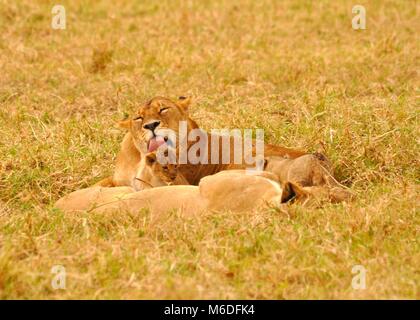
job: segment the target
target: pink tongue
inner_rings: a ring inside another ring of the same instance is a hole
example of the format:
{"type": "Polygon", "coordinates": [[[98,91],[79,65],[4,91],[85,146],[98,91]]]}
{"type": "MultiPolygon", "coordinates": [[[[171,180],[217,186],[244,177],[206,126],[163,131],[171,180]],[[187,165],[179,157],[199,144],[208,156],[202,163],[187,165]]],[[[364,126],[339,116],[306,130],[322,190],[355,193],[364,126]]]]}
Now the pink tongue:
{"type": "Polygon", "coordinates": [[[153,138],[149,141],[148,150],[148,152],[152,152],[156,150],[160,146],[165,143],[164,137],[158,136],[154,138],[153,138]]]}

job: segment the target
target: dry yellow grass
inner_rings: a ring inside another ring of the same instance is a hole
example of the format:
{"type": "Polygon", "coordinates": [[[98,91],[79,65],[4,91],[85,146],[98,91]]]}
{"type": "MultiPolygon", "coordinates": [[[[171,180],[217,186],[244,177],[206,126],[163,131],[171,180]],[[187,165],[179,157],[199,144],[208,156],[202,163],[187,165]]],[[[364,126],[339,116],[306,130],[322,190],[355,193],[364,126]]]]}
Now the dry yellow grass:
{"type": "Polygon", "coordinates": [[[419,190],[418,99],[418,1],[365,1],[368,29],[355,31],[351,27],[353,1],[152,1],[121,4],[117,1],[61,1],[67,11],[67,30],[53,30],[50,26],[52,1],[12,1],[0,0],[0,298],[259,298],[419,298],[419,190]],[[155,95],[191,95],[197,100],[192,110],[193,116],[203,128],[264,128],[267,142],[314,151],[321,149],[332,159],[338,178],[358,193],[358,199],[352,203],[313,209],[291,206],[288,213],[272,211],[249,214],[213,213],[187,220],[174,213],[164,225],[150,225],[147,212],[134,216],[119,213],[103,216],[88,214],[65,215],[53,209],[51,204],[64,194],[90,185],[113,171],[113,162],[123,134],[113,124],[132,111],[135,105],[155,95]],[[67,289],[52,290],[50,269],[53,265],[64,265],[67,272],[67,289]],[[365,290],[351,289],[352,267],[359,264],[367,269],[367,286],[365,290]]]}

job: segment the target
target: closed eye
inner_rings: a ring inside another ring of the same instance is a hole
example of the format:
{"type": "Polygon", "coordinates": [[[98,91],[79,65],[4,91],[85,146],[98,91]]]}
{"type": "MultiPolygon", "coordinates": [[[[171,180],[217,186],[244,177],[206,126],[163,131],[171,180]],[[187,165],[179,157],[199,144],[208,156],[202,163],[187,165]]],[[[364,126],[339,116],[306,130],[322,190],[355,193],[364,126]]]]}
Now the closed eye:
{"type": "Polygon", "coordinates": [[[167,112],[170,108],[167,107],[165,108],[160,109],[159,113],[162,114],[167,112]]]}
{"type": "Polygon", "coordinates": [[[143,121],[143,117],[142,116],[138,116],[133,119],[135,121],[143,121]]]}

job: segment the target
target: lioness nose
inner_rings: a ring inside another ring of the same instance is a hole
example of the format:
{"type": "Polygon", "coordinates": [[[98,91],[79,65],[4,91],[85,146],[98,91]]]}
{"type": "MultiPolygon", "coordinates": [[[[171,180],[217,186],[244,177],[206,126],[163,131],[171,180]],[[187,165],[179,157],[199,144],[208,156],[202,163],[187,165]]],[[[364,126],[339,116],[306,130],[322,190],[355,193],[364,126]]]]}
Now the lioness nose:
{"type": "Polygon", "coordinates": [[[152,131],[158,126],[159,126],[160,122],[161,121],[153,121],[155,122],[151,122],[144,125],[143,128],[148,129],[152,131]]]}

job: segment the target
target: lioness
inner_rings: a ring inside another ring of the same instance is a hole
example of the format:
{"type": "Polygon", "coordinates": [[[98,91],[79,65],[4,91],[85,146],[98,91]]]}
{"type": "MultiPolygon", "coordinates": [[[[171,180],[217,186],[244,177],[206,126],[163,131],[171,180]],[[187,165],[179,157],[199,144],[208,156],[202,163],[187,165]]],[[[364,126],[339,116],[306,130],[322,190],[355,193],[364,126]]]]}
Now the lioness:
{"type": "Polygon", "coordinates": [[[150,210],[153,219],[162,218],[173,209],[177,209],[186,215],[198,214],[204,211],[213,210],[228,210],[238,212],[263,209],[269,207],[280,207],[292,198],[304,204],[313,203],[317,204],[322,201],[341,200],[340,191],[323,186],[313,187],[303,187],[291,182],[286,182],[282,188],[277,181],[278,177],[271,173],[263,171],[250,172],[243,170],[227,170],[205,177],[200,181],[199,186],[184,185],[166,186],[151,188],[136,192],[132,187],[93,187],[76,191],[65,196],[56,202],[55,206],[65,212],[86,211],[93,212],[104,212],[121,210],[136,214],[142,208],[150,210]]]}
{"type": "MultiPolygon", "coordinates": [[[[139,107],[134,117],[130,119],[120,122],[119,126],[128,130],[123,140],[120,152],[117,157],[115,172],[113,176],[102,180],[96,184],[99,186],[133,186],[133,182],[136,175],[141,158],[149,152],[153,152],[162,145],[171,141],[168,137],[168,131],[178,133],[180,120],[186,123],[187,136],[194,129],[199,129],[197,123],[189,117],[188,109],[190,104],[190,99],[183,97],[176,101],[171,100],[163,97],[156,97],[139,107]]],[[[208,159],[212,159],[211,154],[211,138],[215,138],[220,140],[219,147],[219,158],[218,164],[212,164],[192,163],[188,161],[186,164],[180,164],[178,168],[190,185],[198,185],[200,179],[206,176],[214,174],[223,170],[234,169],[242,169],[245,165],[234,165],[232,155],[228,164],[222,162],[222,137],[203,132],[208,138],[208,159]]],[[[264,154],[269,155],[284,156],[292,159],[306,154],[305,152],[267,144],[264,144],[264,154]]],[[[186,144],[187,151],[190,151],[192,146],[199,140],[198,136],[195,141],[187,141],[186,144]]],[[[233,137],[230,140],[230,151],[233,155],[233,137]]],[[[181,144],[177,135],[176,140],[181,144]]]]}
{"type": "MultiPolygon", "coordinates": [[[[138,213],[141,208],[149,209],[154,218],[162,218],[167,213],[174,209],[178,209],[187,215],[197,214],[209,210],[227,210],[240,212],[263,208],[269,205],[277,206],[281,205],[282,189],[278,183],[259,174],[245,174],[245,170],[230,170],[205,177],[200,181],[199,186],[183,185],[157,187],[135,192],[131,187],[117,187],[113,188],[99,187],[93,187],[76,191],[65,196],[56,202],[55,206],[65,212],[84,211],[105,212],[119,210],[127,211],[133,214],[138,213]]],[[[262,175],[267,175],[263,171],[262,175]]]]}

